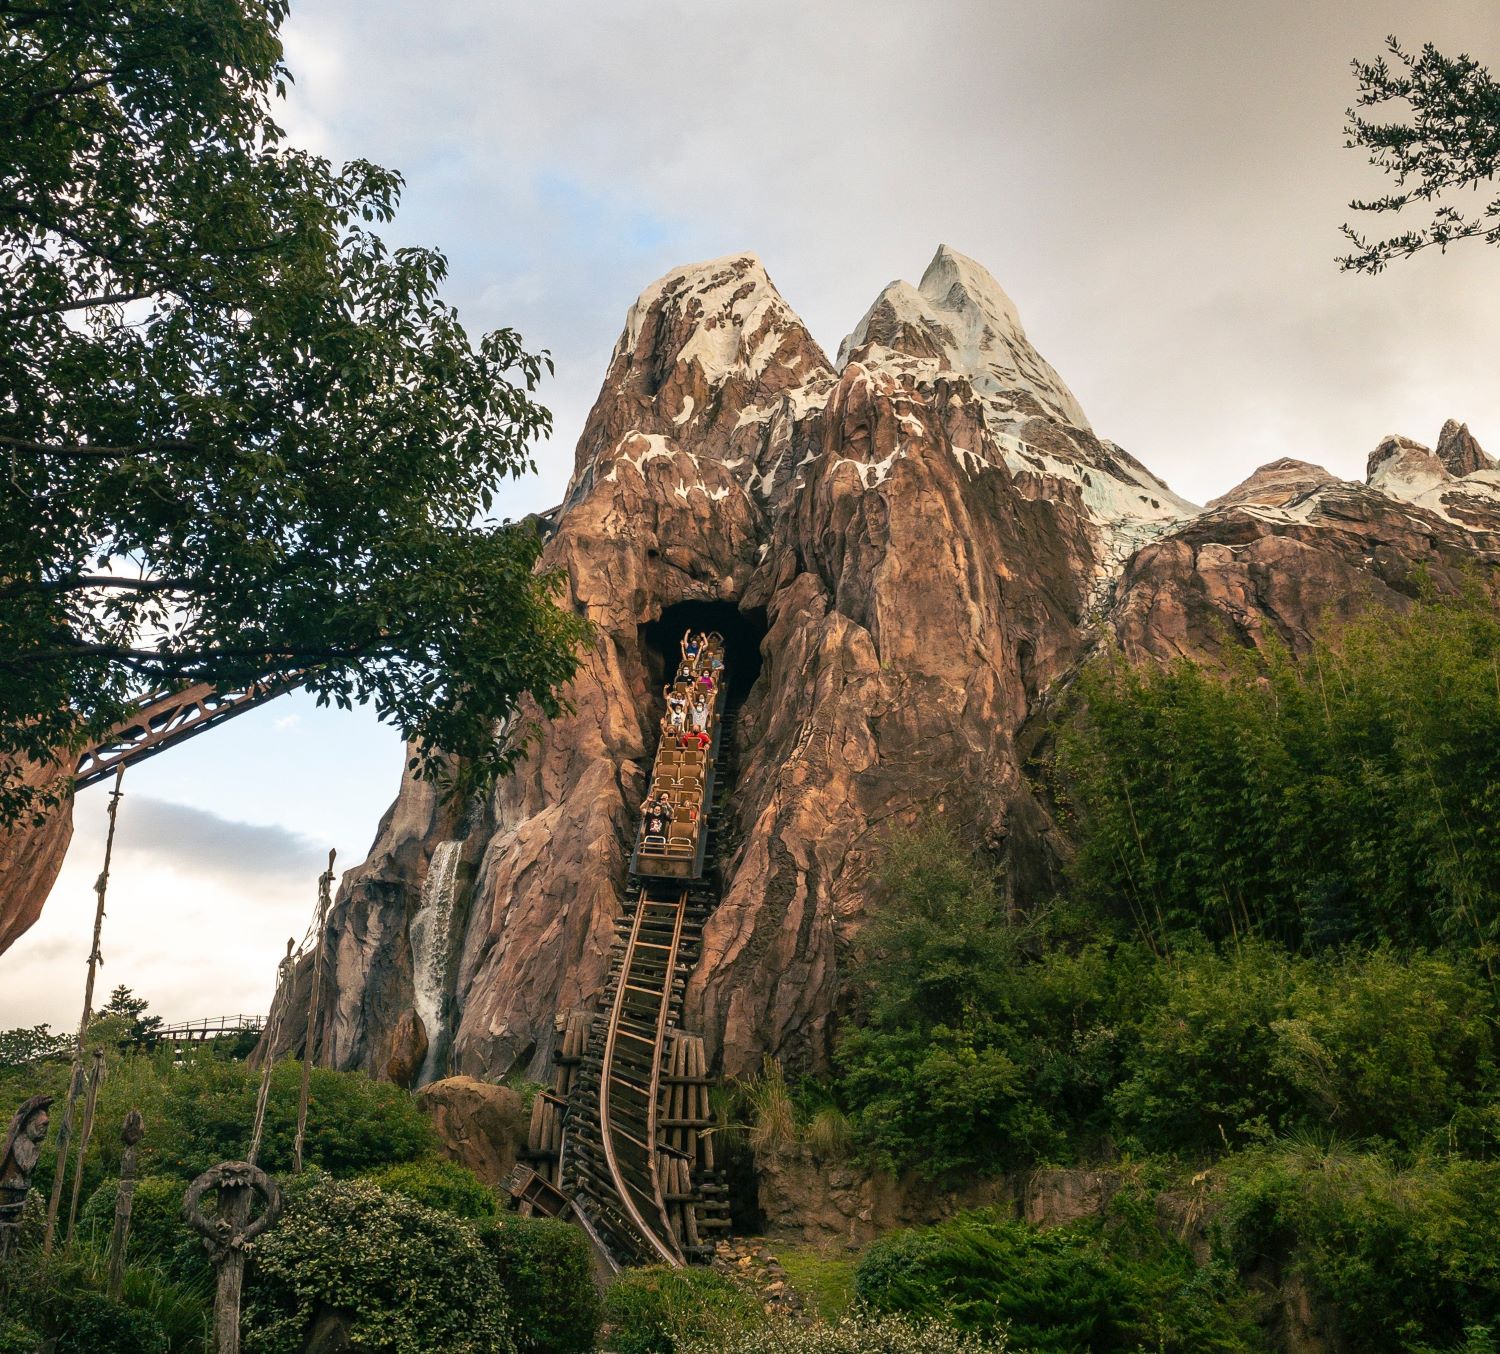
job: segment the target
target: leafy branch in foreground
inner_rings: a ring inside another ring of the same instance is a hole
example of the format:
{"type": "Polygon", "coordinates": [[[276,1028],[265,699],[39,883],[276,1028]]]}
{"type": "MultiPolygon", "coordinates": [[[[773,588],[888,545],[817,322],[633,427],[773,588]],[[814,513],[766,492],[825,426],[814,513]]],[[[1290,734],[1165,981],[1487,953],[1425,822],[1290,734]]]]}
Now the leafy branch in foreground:
{"type": "Polygon", "coordinates": [[[287,144],[270,113],[288,78],[278,35],[286,0],[92,0],[59,8],[0,1],[0,315],[7,337],[0,356],[0,748],[0,824],[35,808],[45,793],[19,779],[24,765],[79,746],[120,719],[140,691],[200,680],[222,686],[298,674],[322,702],[369,701],[416,746],[420,770],[434,775],[454,753],[470,790],[506,770],[519,744],[494,735],[528,694],[544,716],[555,715],[585,623],[555,604],[559,578],[535,572],[540,543],[529,529],[486,521],[498,482],[533,468],[528,447],[551,423],[532,393],[551,362],[504,328],[473,341],[441,295],[447,260],[432,249],[387,247],[375,229],[395,215],[400,175],[359,160],[340,168],[287,144]]]}
{"type": "Polygon", "coordinates": [[[1425,206],[1431,213],[1426,224],[1383,239],[1370,239],[1348,223],[1341,228],[1355,250],[1338,260],[1342,270],[1378,273],[1390,262],[1434,245],[1444,252],[1449,244],[1474,237],[1500,245],[1500,191],[1470,211],[1460,210],[1451,197],[1464,190],[1477,193],[1493,181],[1500,166],[1500,85],[1486,68],[1464,53],[1450,59],[1428,42],[1416,53],[1407,51],[1393,35],[1386,40],[1394,66],[1383,59],[1351,63],[1360,90],[1356,106],[1347,110],[1346,147],[1366,149],[1371,162],[1394,179],[1394,190],[1378,198],[1351,202],[1352,211],[1396,214],[1411,206],[1425,206]],[[1360,111],[1405,103],[1408,115],[1385,122],[1360,111]]]}

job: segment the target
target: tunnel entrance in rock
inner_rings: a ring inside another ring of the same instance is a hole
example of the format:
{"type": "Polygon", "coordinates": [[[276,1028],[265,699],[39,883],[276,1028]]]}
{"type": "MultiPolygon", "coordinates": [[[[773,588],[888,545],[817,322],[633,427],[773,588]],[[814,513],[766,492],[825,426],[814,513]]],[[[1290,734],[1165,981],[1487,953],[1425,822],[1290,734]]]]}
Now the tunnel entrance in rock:
{"type": "Polygon", "coordinates": [[[680,643],[685,630],[722,633],[725,643],[725,660],[729,675],[728,700],[737,704],[745,699],[760,674],[761,666],[761,644],[767,633],[766,613],[758,609],[742,611],[733,602],[706,602],[688,601],[667,606],[660,618],[640,626],[640,637],[653,692],[659,692],[675,671],[680,657],[680,643]]]}

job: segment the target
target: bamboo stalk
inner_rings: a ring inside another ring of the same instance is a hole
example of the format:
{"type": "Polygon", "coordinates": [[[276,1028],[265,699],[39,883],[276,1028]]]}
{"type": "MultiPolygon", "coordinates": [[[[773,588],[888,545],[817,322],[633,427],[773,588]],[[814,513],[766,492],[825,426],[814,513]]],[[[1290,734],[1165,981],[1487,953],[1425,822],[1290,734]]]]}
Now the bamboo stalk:
{"type": "Polygon", "coordinates": [[[262,1141],[271,1075],[275,1060],[275,1041],[281,1022],[283,1000],[291,967],[294,940],[289,937],[285,956],[278,966],[278,974],[272,1009],[274,1018],[268,1020],[265,1037],[266,1055],[262,1068],[262,1075],[258,1093],[250,1145],[246,1159],[252,1166],[256,1164],[262,1141]]]}
{"type": "Polygon", "coordinates": [[[324,958],[325,941],[324,930],[329,907],[336,851],[331,849],[328,858],[328,868],[319,878],[319,895],[315,933],[314,967],[308,1009],[301,1070],[297,1124],[293,1152],[293,1173],[300,1173],[303,1166],[303,1152],[310,1095],[310,1071],[315,1057],[315,1044],[324,958]]]}
{"type": "Polygon", "coordinates": [[[48,1256],[53,1248],[68,1158],[72,1113],[82,1083],[83,1071],[82,1062],[98,968],[102,962],[100,942],[117,816],[125,767],[123,762],[117,771],[114,788],[111,792],[108,813],[108,827],[103,867],[95,883],[96,903],[83,1006],[77,1037],[64,1112],[59,1128],[55,1167],[44,1236],[43,1253],[48,1256]]]}
{"type": "Polygon", "coordinates": [[[66,1242],[71,1245],[75,1230],[86,1157],[91,1136],[98,1091],[103,1072],[104,1054],[102,1049],[96,1048],[93,1052],[93,1064],[89,1075],[88,1088],[76,1155],[76,1162],[66,1232],[66,1242]]]}

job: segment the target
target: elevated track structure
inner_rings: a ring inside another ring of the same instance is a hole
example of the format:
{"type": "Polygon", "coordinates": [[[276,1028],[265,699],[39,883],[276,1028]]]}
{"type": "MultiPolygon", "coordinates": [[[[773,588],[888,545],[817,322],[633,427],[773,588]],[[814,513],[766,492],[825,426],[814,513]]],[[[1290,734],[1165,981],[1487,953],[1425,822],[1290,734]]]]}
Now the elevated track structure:
{"type": "Polygon", "coordinates": [[[729,700],[720,647],[711,646],[699,664],[690,666],[694,687],[715,656],[720,658],[704,747],[682,746],[704,741],[688,728],[673,729],[670,713],[654,760],[649,803],[671,805],[645,813],[632,858],[622,915],[616,921],[606,987],[593,1005],[559,1015],[553,1086],[534,1101],[527,1157],[512,1189],[527,1209],[575,1216],[612,1268],[641,1263],[678,1266],[712,1259],[715,1241],[730,1228],[728,1190],[716,1160],[707,1057],[702,1037],[682,1027],[684,991],[701,954],[702,925],[719,901],[717,868],[726,824],[725,801],[734,776],[736,703],[729,700]]]}

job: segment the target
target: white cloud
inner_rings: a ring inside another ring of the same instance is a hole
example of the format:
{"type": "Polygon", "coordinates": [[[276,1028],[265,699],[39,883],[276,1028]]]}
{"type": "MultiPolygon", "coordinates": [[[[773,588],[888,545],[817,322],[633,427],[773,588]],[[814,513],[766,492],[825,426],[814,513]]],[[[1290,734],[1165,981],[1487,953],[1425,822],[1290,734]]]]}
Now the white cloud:
{"type": "Polygon", "coordinates": [[[510,323],[558,357],[559,376],[544,393],[559,417],[541,478],[511,491],[518,511],[555,501],[627,304],[644,285],[677,263],[750,247],[830,352],[889,278],[917,275],[940,240],[982,261],[1016,298],[1033,339],[1078,394],[1096,427],[1129,448],[1191,498],[1211,496],[1274,455],[1305,455],[1353,475],[1376,440],[1391,429],[1430,439],[1445,416],[1466,417],[1482,439],[1500,446],[1495,323],[1472,299],[1500,288],[1500,251],[1472,247],[1366,279],[1335,272],[1347,199],[1379,192],[1379,175],[1340,142],[1351,57],[1375,55],[1391,29],[1500,62],[1500,36],[1487,0],[1199,6],[1156,0],[1109,7],[1072,0],[1041,6],[1010,0],[930,0],[921,6],[769,0],[754,6],[635,0],[564,4],[303,0],[289,26],[296,117],[326,130],[329,149],[386,160],[408,173],[404,236],[441,244],[454,259],[453,296],[474,324],[510,323]]]}

